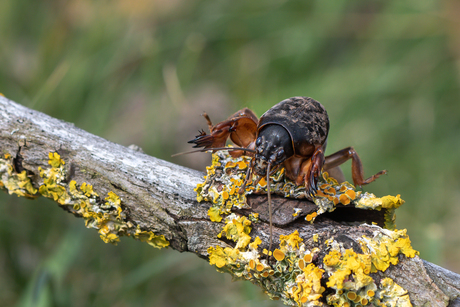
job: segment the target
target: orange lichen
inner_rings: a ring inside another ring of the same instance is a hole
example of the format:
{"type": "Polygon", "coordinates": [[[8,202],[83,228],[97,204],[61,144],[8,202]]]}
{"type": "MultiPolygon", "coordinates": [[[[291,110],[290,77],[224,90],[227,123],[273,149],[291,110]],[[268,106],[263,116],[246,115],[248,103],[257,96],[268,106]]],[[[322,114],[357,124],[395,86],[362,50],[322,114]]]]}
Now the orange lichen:
{"type": "Polygon", "coordinates": [[[305,261],[302,259],[301,258],[298,262],[298,264],[299,268],[303,270],[305,267],[305,261]]]}
{"type": "Polygon", "coordinates": [[[316,193],[316,196],[319,197],[327,197],[327,195],[326,195],[320,190],[319,189],[316,193]]]}
{"type": "Polygon", "coordinates": [[[285,257],[284,251],[283,253],[281,250],[277,249],[275,249],[273,253],[274,258],[278,261],[282,261],[285,257]]]}
{"type": "Polygon", "coordinates": [[[317,216],[317,212],[313,212],[313,213],[307,215],[305,218],[306,221],[310,222],[314,221],[314,220],[317,216]]]}
{"type": "Polygon", "coordinates": [[[348,299],[353,300],[355,300],[357,296],[355,292],[351,291],[347,293],[347,295],[348,299]]]}
{"type": "Polygon", "coordinates": [[[341,195],[340,195],[339,199],[340,203],[345,204],[343,205],[348,205],[350,202],[350,198],[346,195],[348,194],[343,194],[341,195]]]}
{"type": "Polygon", "coordinates": [[[333,202],[333,203],[335,206],[341,201],[336,197],[334,197],[333,202]]]}
{"type": "Polygon", "coordinates": [[[344,193],[352,200],[354,200],[356,197],[356,192],[353,190],[348,190],[344,193]]]}
{"type": "Polygon", "coordinates": [[[259,180],[258,184],[262,187],[266,187],[267,183],[264,177],[263,177],[259,180]]]}

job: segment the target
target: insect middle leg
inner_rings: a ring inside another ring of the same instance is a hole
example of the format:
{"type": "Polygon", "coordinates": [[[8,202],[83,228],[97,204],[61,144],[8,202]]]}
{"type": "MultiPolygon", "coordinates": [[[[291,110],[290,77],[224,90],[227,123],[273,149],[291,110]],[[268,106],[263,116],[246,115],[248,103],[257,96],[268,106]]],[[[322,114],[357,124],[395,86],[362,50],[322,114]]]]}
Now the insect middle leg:
{"type": "Polygon", "coordinates": [[[368,178],[364,180],[364,171],[361,160],[356,152],[353,147],[348,147],[330,155],[325,158],[324,170],[327,171],[338,166],[342,164],[352,158],[352,178],[355,185],[360,186],[371,183],[380,176],[387,173],[387,171],[383,170],[368,178]]]}

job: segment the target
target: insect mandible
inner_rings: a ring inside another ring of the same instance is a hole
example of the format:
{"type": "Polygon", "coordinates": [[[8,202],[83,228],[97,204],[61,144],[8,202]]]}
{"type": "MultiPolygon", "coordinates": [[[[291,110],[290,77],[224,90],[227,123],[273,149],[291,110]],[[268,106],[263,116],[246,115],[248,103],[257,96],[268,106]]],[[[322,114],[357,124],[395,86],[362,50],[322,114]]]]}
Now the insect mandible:
{"type": "Polygon", "coordinates": [[[247,108],[242,109],[231,116],[226,120],[214,125],[207,114],[203,114],[208,124],[210,134],[206,134],[203,130],[190,143],[195,144],[193,148],[202,148],[196,151],[206,151],[231,150],[230,154],[234,157],[245,155],[252,157],[246,175],[245,181],[239,193],[244,193],[245,186],[254,173],[259,177],[266,176],[269,206],[270,226],[270,236],[269,251],[271,251],[272,241],[272,214],[270,190],[270,175],[277,171],[279,167],[284,167],[286,176],[298,185],[305,184],[308,199],[312,200],[318,188],[318,179],[322,171],[327,171],[338,176],[343,176],[338,166],[350,159],[352,160],[352,178],[355,185],[360,186],[371,183],[381,175],[386,174],[386,169],[364,180],[364,173],[361,160],[353,147],[348,147],[328,156],[324,156],[329,129],[329,119],[325,108],[317,101],[308,97],[293,97],[281,101],[266,112],[258,119],[254,112],[247,108]],[[225,147],[228,137],[237,147],[225,147]]]}

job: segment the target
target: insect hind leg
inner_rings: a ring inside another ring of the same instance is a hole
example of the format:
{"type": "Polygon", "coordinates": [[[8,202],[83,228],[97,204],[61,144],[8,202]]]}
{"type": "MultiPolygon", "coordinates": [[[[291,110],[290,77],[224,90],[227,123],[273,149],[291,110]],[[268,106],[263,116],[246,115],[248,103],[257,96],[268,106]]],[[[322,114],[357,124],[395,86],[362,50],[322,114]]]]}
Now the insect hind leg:
{"type": "Polygon", "coordinates": [[[356,152],[353,147],[348,147],[330,155],[325,158],[324,170],[326,171],[337,167],[350,159],[352,160],[352,178],[355,185],[360,186],[368,184],[372,182],[380,176],[387,173],[387,171],[383,170],[364,180],[364,171],[361,160],[356,152]]]}
{"type": "Polygon", "coordinates": [[[213,125],[211,120],[209,116],[205,111],[202,115],[205,119],[207,121],[208,127],[210,132],[212,132],[212,129],[213,125]]]}

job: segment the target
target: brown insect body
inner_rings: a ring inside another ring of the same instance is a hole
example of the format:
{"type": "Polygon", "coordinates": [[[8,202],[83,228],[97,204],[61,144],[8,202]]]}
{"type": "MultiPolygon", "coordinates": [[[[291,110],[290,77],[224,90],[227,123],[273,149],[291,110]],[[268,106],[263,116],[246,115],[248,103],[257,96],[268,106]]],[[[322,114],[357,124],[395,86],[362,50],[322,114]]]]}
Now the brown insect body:
{"type": "MultiPolygon", "coordinates": [[[[325,108],[317,101],[308,97],[293,97],[280,102],[263,114],[259,121],[253,112],[246,108],[237,112],[224,121],[213,126],[208,116],[204,114],[210,130],[209,136],[203,131],[194,139],[188,142],[204,150],[231,150],[231,155],[235,157],[243,155],[252,156],[245,183],[251,178],[253,172],[260,176],[266,176],[269,185],[269,175],[281,166],[285,168],[286,176],[300,185],[304,183],[307,191],[307,197],[311,200],[317,190],[318,179],[322,171],[328,171],[337,177],[343,176],[338,166],[348,160],[352,158],[352,177],[355,185],[360,186],[371,182],[387,171],[382,171],[365,180],[361,160],[353,148],[349,147],[328,156],[324,156],[329,128],[329,119],[325,108]],[[232,149],[224,148],[226,142],[229,137],[239,148],[232,149]]],[[[270,219],[270,250],[271,246],[271,217],[270,219]]],[[[269,202],[270,204],[270,193],[268,193],[269,202]]],[[[342,178],[335,178],[342,182],[342,178]]],[[[244,192],[244,186],[240,191],[244,192]]]]}

